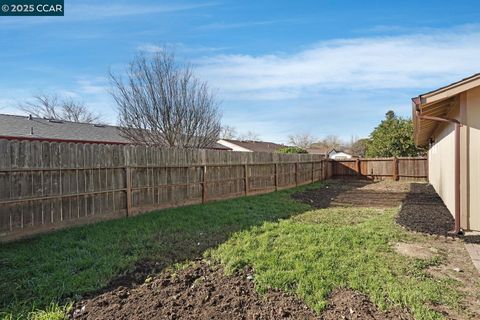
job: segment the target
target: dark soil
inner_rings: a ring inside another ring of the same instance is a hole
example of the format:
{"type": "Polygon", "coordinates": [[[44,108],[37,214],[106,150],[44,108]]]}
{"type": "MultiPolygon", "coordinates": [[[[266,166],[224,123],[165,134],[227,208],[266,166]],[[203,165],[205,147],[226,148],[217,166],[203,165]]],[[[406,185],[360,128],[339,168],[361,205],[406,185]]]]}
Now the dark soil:
{"type": "Polygon", "coordinates": [[[292,296],[281,292],[273,291],[263,296],[259,296],[255,291],[251,270],[246,269],[232,276],[225,276],[222,269],[217,265],[209,265],[203,261],[197,261],[194,265],[177,272],[165,272],[154,278],[148,278],[143,285],[133,288],[120,287],[114,290],[100,295],[94,298],[77,303],[72,312],[71,317],[75,319],[315,319],[319,318],[304,303],[292,296]]]}
{"type": "Polygon", "coordinates": [[[402,207],[396,220],[399,224],[403,226],[409,230],[419,232],[436,235],[446,235],[454,228],[454,219],[444,204],[442,200],[437,194],[431,185],[425,184],[412,183],[410,189],[411,189],[404,201],[402,207]]]}
{"type": "Polygon", "coordinates": [[[322,315],[321,319],[326,320],[349,319],[368,320],[386,319],[397,320],[401,320],[414,319],[408,312],[398,309],[394,309],[384,312],[380,311],[369,299],[366,295],[361,294],[349,289],[338,289],[331,293],[329,301],[329,305],[322,315]]]}
{"type": "Polygon", "coordinates": [[[372,182],[365,180],[331,180],[328,184],[317,189],[313,189],[293,194],[293,198],[309,204],[315,208],[340,207],[349,207],[353,206],[362,207],[377,207],[381,208],[396,207],[400,205],[407,194],[406,184],[398,183],[394,183],[387,181],[372,182]]]}
{"type": "MultiPolygon", "coordinates": [[[[334,180],[319,188],[295,193],[292,197],[303,202],[307,203],[316,208],[324,208],[336,206],[376,207],[381,208],[402,206],[396,221],[407,229],[412,231],[436,235],[449,235],[454,225],[454,219],[440,198],[431,185],[424,183],[409,183],[382,181],[374,182],[362,180],[334,180]]],[[[480,241],[478,238],[472,238],[471,242],[480,241]]]]}
{"type": "Polygon", "coordinates": [[[144,283],[145,279],[151,275],[158,273],[164,269],[165,263],[156,262],[145,260],[137,262],[133,270],[134,271],[129,271],[112,279],[106,287],[101,290],[94,293],[90,296],[95,296],[101,293],[111,291],[119,287],[132,288],[140,284],[144,283]]]}
{"type": "Polygon", "coordinates": [[[147,278],[145,283],[134,288],[121,287],[93,298],[78,302],[74,307],[70,316],[74,319],[323,319],[327,320],[340,319],[412,319],[407,312],[396,310],[385,312],[379,311],[367,297],[350,290],[337,290],[331,295],[330,304],[322,315],[316,315],[305,303],[291,295],[277,291],[271,291],[261,297],[255,292],[252,269],[245,269],[231,276],[226,276],[217,264],[210,265],[204,261],[196,261],[193,265],[177,272],[164,272],[155,278],[147,278]]]}

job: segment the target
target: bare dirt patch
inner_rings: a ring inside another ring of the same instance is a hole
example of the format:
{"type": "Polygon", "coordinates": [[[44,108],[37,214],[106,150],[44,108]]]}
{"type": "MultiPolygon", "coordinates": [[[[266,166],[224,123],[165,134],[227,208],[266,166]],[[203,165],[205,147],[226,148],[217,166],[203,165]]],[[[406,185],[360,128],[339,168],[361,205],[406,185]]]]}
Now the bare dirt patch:
{"type": "Polygon", "coordinates": [[[373,182],[366,180],[332,180],[320,188],[294,193],[293,198],[309,204],[316,208],[339,207],[372,207],[381,208],[398,207],[406,197],[409,191],[409,184],[400,182],[384,181],[373,182]]]}
{"type": "Polygon", "coordinates": [[[429,259],[433,258],[438,251],[439,250],[433,247],[428,248],[420,244],[416,243],[407,243],[399,242],[401,243],[396,243],[394,247],[397,252],[402,255],[414,258],[421,259],[429,259]]]}
{"type": "Polygon", "coordinates": [[[449,237],[437,236],[429,236],[424,238],[423,247],[432,247],[438,249],[439,255],[443,257],[442,263],[430,267],[427,271],[430,276],[440,279],[448,279],[458,282],[457,288],[464,295],[458,310],[448,309],[440,305],[430,307],[435,310],[439,311],[448,319],[480,319],[480,275],[473,264],[466,250],[462,239],[449,237]]]}
{"type": "Polygon", "coordinates": [[[193,265],[177,272],[167,271],[154,278],[147,278],[145,283],[137,287],[131,288],[121,287],[88,300],[77,303],[71,316],[75,319],[318,319],[315,313],[310,309],[303,302],[292,296],[281,292],[273,291],[263,296],[259,296],[255,291],[252,276],[252,271],[247,269],[232,276],[226,276],[218,265],[210,265],[203,261],[198,261],[193,265]]]}
{"type": "Polygon", "coordinates": [[[331,293],[328,307],[322,314],[321,319],[326,320],[348,319],[349,320],[373,320],[382,319],[401,320],[414,319],[409,313],[404,310],[396,309],[389,310],[385,312],[380,311],[369,299],[366,295],[347,289],[338,289],[331,293]]]}
{"type": "Polygon", "coordinates": [[[212,265],[200,259],[187,268],[177,271],[165,271],[157,276],[147,278],[144,284],[133,288],[121,287],[92,298],[76,303],[69,318],[76,319],[323,319],[327,320],[336,319],[412,319],[408,312],[401,310],[379,311],[375,305],[366,296],[347,289],[340,289],[333,292],[330,298],[328,308],[320,315],[316,314],[304,302],[289,294],[277,291],[271,291],[264,295],[258,295],[255,291],[253,278],[254,274],[252,270],[247,268],[230,276],[225,275],[222,268],[216,264],[212,265]]]}

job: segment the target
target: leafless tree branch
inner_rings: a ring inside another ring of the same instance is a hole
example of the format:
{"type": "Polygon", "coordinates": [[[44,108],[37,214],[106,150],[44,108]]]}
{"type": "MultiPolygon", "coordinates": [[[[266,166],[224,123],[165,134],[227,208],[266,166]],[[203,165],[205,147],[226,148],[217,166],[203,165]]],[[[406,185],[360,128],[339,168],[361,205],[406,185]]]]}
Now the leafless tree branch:
{"type": "Polygon", "coordinates": [[[260,139],[260,135],[256,132],[252,131],[248,131],[237,136],[239,140],[248,141],[259,141],[260,139]]]}
{"type": "Polygon", "coordinates": [[[183,66],[176,63],[174,55],[165,49],[156,53],[152,57],[142,54],[137,55],[130,64],[126,71],[126,78],[110,73],[112,88],[111,93],[117,104],[119,116],[119,125],[124,135],[134,143],[156,146],[164,146],[182,148],[203,148],[212,146],[218,139],[221,129],[220,122],[221,116],[216,98],[206,83],[198,79],[190,66],[183,66]]]}
{"type": "Polygon", "coordinates": [[[220,137],[220,138],[225,139],[235,139],[237,136],[237,131],[235,127],[226,125],[221,128],[220,137]]]}
{"type": "Polygon", "coordinates": [[[297,133],[299,134],[289,135],[288,140],[289,138],[289,144],[304,149],[310,148],[313,143],[314,143],[316,139],[311,135],[308,133],[297,133]]]}
{"type": "Polygon", "coordinates": [[[102,117],[98,114],[90,111],[83,103],[76,101],[71,98],[65,99],[60,99],[57,95],[41,94],[33,97],[33,101],[26,102],[17,107],[21,110],[35,117],[53,119],[73,122],[92,123],[99,123],[102,117]]]}

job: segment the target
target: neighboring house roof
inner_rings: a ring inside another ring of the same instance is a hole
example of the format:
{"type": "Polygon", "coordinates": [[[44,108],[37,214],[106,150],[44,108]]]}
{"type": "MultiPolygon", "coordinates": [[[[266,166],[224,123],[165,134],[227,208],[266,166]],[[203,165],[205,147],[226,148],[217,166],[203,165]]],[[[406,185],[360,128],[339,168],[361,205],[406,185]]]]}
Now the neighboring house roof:
{"type": "Polygon", "coordinates": [[[236,151],[257,152],[276,152],[276,150],[280,148],[285,147],[285,145],[273,143],[274,142],[255,141],[245,140],[245,141],[229,139],[221,139],[217,142],[236,151]]]}
{"type": "Polygon", "coordinates": [[[480,86],[480,72],[471,76],[432,91],[422,94],[417,97],[412,98],[412,115],[414,127],[414,137],[416,145],[426,145],[430,137],[432,136],[439,125],[437,121],[426,119],[420,119],[418,116],[418,112],[425,116],[442,117],[446,117],[454,106],[458,103],[458,97],[460,93],[464,92],[476,87],[480,86]]]}
{"type": "Polygon", "coordinates": [[[306,150],[308,154],[319,154],[326,155],[331,150],[328,148],[307,148],[304,150],[306,150]]]}
{"type": "Polygon", "coordinates": [[[343,153],[350,154],[350,152],[345,150],[338,150],[334,148],[332,149],[331,149],[330,153],[333,152],[339,153],[343,153]]]}
{"type": "Polygon", "coordinates": [[[33,140],[39,140],[66,141],[100,143],[125,144],[130,143],[128,139],[122,136],[118,127],[106,125],[96,125],[84,123],[80,123],[61,121],[25,116],[0,114],[0,137],[5,138],[15,138],[33,140]]]}
{"type": "MultiPolygon", "coordinates": [[[[55,120],[24,116],[0,114],[0,138],[7,139],[48,141],[65,142],[90,143],[115,144],[130,144],[130,141],[122,135],[120,130],[117,126],[105,125],[97,125],[86,123],[80,123],[55,120]]],[[[215,144],[212,149],[228,150],[229,149],[219,144],[215,144]]]]}
{"type": "Polygon", "coordinates": [[[328,154],[330,155],[343,154],[349,156],[353,156],[348,152],[340,150],[332,149],[328,154]]]}

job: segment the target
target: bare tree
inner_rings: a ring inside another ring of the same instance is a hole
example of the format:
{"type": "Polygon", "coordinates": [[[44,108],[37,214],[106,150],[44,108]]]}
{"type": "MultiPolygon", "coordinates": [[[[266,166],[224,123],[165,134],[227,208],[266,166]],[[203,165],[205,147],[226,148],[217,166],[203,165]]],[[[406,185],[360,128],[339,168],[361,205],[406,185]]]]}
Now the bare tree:
{"type": "Polygon", "coordinates": [[[88,108],[82,103],[74,100],[70,98],[71,99],[66,99],[62,101],[62,119],[73,122],[96,123],[100,122],[101,118],[100,114],[94,113],[88,110],[88,108]]]}
{"type": "Polygon", "coordinates": [[[164,146],[182,148],[200,148],[212,146],[218,139],[221,128],[220,122],[221,116],[216,98],[206,83],[198,79],[189,65],[180,65],[175,60],[174,54],[165,49],[156,53],[152,56],[141,53],[133,59],[126,71],[126,79],[112,73],[110,74],[112,89],[111,93],[118,106],[119,122],[122,132],[128,139],[135,143],[157,146],[164,146]]]}
{"type": "Polygon", "coordinates": [[[73,122],[94,123],[99,122],[102,118],[99,114],[91,112],[83,103],[76,101],[71,98],[67,99],[60,99],[57,95],[47,94],[35,95],[33,101],[26,102],[18,107],[21,110],[35,117],[53,119],[73,122]]]}
{"type": "Polygon", "coordinates": [[[324,138],[312,144],[312,147],[320,148],[333,149],[342,149],[345,147],[345,143],[342,140],[342,139],[335,135],[329,135],[324,138]]]}
{"type": "Polygon", "coordinates": [[[289,135],[288,140],[289,138],[289,144],[293,145],[294,146],[299,147],[303,149],[310,148],[313,143],[314,143],[316,139],[311,135],[308,133],[297,133],[299,134],[289,135]]]}
{"type": "Polygon", "coordinates": [[[350,150],[353,155],[361,157],[364,157],[366,152],[367,146],[369,139],[363,138],[365,139],[359,139],[354,142],[351,146],[350,150]]]}
{"type": "Polygon", "coordinates": [[[221,128],[220,137],[220,138],[225,139],[235,139],[237,136],[237,131],[235,127],[226,125],[221,128]]]}
{"type": "Polygon", "coordinates": [[[239,135],[238,138],[239,140],[250,141],[256,141],[260,140],[260,135],[257,133],[253,131],[246,131],[248,132],[239,135]]]}

